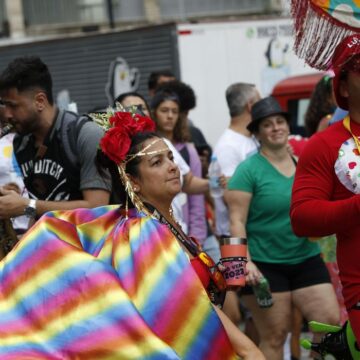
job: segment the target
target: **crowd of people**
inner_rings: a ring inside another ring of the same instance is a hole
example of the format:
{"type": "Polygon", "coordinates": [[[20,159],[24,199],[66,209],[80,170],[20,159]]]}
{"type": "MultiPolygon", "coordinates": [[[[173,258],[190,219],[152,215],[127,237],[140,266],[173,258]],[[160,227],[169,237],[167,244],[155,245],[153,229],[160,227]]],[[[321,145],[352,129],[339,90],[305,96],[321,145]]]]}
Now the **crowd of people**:
{"type": "MultiPolygon", "coordinates": [[[[0,222],[10,219],[19,243],[9,246],[5,237],[1,238],[0,289],[0,358],[98,359],[112,356],[122,359],[231,359],[236,358],[281,360],[284,356],[284,345],[289,332],[295,334],[307,319],[335,325],[349,318],[355,334],[360,340],[360,330],[356,234],[359,140],[357,101],[360,48],[352,38],[343,40],[335,53],[333,63],[335,77],[327,73],[315,88],[305,119],[309,139],[298,154],[289,141],[291,126],[290,116],[273,97],[262,97],[254,84],[232,83],[224,92],[230,115],[229,125],[212,149],[188,112],[196,106],[196,96],[192,88],[179,80],[168,70],[153,72],[149,79],[149,95],[133,92],[118,94],[109,110],[80,115],[57,107],[53,99],[51,73],[39,57],[15,58],[0,75],[0,151],[0,222]],[[246,287],[227,289],[221,262],[220,239],[229,237],[248,238],[246,287]],[[224,191],[223,196],[211,198],[207,173],[212,153],[216,156],[223,174],[219,180],[224,191]],[[253,289],[265,277],[269,283],[274,304],[267,308],[259,307],[253,289]],[[325,245],[319,246],[317,238],[328,236],[333,253],[337,237],[340,284],[336,259],[326,259],[325,245]],[[329,126],[336,104],[350,113],[342,122],[329,126]],[[323,259],[332,264],[330,275],[323,259]],[[242,332],[239,327],[242,320],[245,325],[242,332]]],[[[291,349],[293,359],[301,358],[296,346],[291,349]]]]}

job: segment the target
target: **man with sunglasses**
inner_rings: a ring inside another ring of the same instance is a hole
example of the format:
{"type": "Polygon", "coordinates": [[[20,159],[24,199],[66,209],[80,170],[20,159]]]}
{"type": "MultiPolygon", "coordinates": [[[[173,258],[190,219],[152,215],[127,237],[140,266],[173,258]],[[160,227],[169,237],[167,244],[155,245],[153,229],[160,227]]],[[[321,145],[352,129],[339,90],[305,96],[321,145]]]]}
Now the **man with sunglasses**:
{"type": "Polygon", "coordinates": [[[343,290],[343,294],[350,322],[358,342],[360,344],[360,226],[359,218],[360,212],[360,96],[360,34],[355,34],[347,37],[336,47],[332,60],[332,65],[335,75],[333,82],[334,92],[338,106],[350,112],[343,119],[322,132],[316,134],[310,139],[301,156],[298,164],[293,189],[291,213],[292,224],[295,232],[298,236],[320,237],[336,233],[338,242],[337,247],[337,258],[343,290]]]}
{"type": "Polygon", "coordinates": [[[12,60],[0,76],[0,95],[4,117],[13,127],[17,135],[14,139],[14,150],[30,199],[23,197],[17,193],[0,187],[0,218],[7,218],[25,214],[31,218],[37,218],[47,211],[80,208],[88,208],[108,204],[111,187],[111,179],[100,175],[95,166],[96,146],[103,134],[102,130],[92,121],[86,121],[80,128],[75,125],[79,122],[79,116],[71,112],[59,110],[54,104],[52,92],[52,81],[50,73],[46,65],[37,57],[23,57],[12,60]],[[76,132],[76,136],[74,140],[75,148],[73,153],[67,150],[71,147],[69,138],[76,132]],[[69,158],[70,153],[75,154],[73,159],[69,158]]]}

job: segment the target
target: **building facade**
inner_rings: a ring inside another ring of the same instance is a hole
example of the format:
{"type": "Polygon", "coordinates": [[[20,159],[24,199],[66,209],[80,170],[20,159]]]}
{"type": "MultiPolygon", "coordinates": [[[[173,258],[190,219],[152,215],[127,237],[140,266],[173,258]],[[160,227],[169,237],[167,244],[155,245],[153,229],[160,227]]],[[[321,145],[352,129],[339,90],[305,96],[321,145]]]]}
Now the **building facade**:
{"type": "Polygon", "coordinates": [[[223,18],[235,19],[239,17],[269,14],[279,14],[287,11],[285,0],[0,0],[0,37],[17,38],[32,36],[79,32],[86,32],[102,30],[109,28],[126,28],[175,21],[193,21],[206,19],[223,18]]]}

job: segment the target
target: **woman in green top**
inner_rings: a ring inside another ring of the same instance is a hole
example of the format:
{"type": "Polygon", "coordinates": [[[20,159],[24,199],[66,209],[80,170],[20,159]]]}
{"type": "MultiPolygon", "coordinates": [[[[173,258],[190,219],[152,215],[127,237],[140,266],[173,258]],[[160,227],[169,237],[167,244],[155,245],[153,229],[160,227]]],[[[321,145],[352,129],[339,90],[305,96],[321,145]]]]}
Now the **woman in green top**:
{"type": "Polygon", "coordinates": [[[247,264],[247,286],[242,291],[245,306],[251,311],[260,336],[260,348],[268,360],[283,359],[283,346],[291,326],[291,318],[292,304],[296,305],[308,321],[314,320],[331,324],[337,324],[339,320],[339,312],[335,294],[326,268],[320,256],[319,246],[305,238],[296,237],[292,231],[289,215],[291,192],[297,162],[290,154],[287,148],[287,143],[289,132],[289,118],[274,98],[268,97],[254,104],[252,111],[252,120],[247,129],[256,136],[260,143],[260,151],[240,164],[229,182],[225,198],[229,207],[231,231],[232,236],[248,238],[249,260],[247,264]],[[256,285],[263,276],[268,279],[273,296],[274,303],[272,307],[262,309],[258,306],[250,286],[256,285]]]}

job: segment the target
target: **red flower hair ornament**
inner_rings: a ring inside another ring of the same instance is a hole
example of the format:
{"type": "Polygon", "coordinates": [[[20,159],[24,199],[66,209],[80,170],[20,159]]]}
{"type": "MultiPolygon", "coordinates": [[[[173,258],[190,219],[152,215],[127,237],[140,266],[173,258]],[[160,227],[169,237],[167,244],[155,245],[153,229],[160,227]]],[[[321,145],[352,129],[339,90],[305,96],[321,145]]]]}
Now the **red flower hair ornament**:
{"type": "Polygon", "coordinates": [[[121,111],[122,109],[117,106],[116,110],[109,108],[106,113],[90,114],[90,117],[105,130],[105,134],[100,141],[99,145],[103,153],[108,156],[111,160],[118,164],[125,161],[128,152],[130,148],[132,138],[136,133],[145,132],[151,132],[155,130],[155,123],[148,117],[129,112],[121,111]]]}

